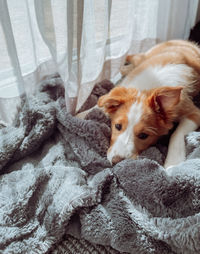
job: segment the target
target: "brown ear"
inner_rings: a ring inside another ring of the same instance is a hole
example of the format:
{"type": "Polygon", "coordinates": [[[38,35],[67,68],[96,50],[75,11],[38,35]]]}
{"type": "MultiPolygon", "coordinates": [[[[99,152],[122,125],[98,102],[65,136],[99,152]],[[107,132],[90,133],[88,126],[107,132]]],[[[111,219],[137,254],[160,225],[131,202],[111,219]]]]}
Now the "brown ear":
{"type": "Polygon", "coordinates": [[[113,89],[112,89],[109,93],[100,97],[98,101],[98,106],[100,107],[104,107],[105,111],[105,112],[110,113],[114,113],[119,107],[121,105],[128,99],[128,89],[127,89],[124,87],[117,87],[113,89]]]}
{"type": "Polygon", "coordinates": [[[180,100],[181,92],[183,88],[184,87],[178,86],[180,87],[164,87],[156,89],[151,97],[150,101],[152,108],[153,106],[154,111],[162,113],[162,112],[166,112],[172,110],[174,106],[178,104],[180,100]]]}

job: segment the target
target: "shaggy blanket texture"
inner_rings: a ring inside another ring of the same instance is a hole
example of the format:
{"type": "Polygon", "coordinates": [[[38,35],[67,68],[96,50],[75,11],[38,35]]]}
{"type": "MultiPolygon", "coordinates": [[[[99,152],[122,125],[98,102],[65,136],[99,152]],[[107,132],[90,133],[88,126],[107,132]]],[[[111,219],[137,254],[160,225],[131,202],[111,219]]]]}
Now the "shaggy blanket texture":
{"type": "MultiPolygon", "coordinates": [[[[200,131],[192,132],[186,138],[187,160],[179,165],[167,171],[162,167],[166,152],[166,146],[162,139],[156,146],[150,148],[142,154],[138,160],[125,160],[112,167],[106,159],[106,152],[109,145],[110,131],[110,121],[100,110],[96,109],[89,113],[86,120],[79,119],[66,112],[64,97],[64,90],[59,76],[47,77],[38,88],[36,94],[23,100],[19,113],[13,126],[8,126],[0,128],[0,253],[40,253],[46,253],[52,250],[53,246],[62,239],[64,235],[70,234],[74,237],[84,239],[90,242],[112,247],[120,252],[152,254],[171,253],[200,253],[200,131]]],[[[106,85],[106,80],[96,86],[93,95],[103,94],[112,88],[112,84],[106,85]]]]}

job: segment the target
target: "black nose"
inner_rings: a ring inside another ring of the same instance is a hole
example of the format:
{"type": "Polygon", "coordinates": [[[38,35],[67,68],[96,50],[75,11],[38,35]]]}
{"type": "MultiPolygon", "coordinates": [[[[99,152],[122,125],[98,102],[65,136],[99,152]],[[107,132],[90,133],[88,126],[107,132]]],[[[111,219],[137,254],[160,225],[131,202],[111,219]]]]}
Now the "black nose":
{"type": "Polygon", "coordinates": [[[114,165],[123,160],[123,158],[119,156],[114,156],[112,159],[112,164],[114,165]]]}

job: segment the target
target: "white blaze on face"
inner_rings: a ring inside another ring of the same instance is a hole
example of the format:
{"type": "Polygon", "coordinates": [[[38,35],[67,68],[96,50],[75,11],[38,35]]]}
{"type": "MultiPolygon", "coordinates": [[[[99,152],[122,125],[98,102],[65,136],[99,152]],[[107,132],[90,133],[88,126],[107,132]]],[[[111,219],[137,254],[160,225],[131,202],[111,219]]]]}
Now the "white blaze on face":
{"type": "Polygon", "coordinates": [[[115,142],[112,146],[107,155],[109,161],[112,163],[112,161],[113,157],[118,156],[122,158],[129,158],[133,155],[135,151],[134,138],[134,126],[140,121],[142,114],[142,105],[141,101],[139,104],[136,100],[136,102],[132,104],[128,113],[127,114],[128,123],[127,127],[124,131],[124,132],[120,134],[117,138],[115,142]]]}

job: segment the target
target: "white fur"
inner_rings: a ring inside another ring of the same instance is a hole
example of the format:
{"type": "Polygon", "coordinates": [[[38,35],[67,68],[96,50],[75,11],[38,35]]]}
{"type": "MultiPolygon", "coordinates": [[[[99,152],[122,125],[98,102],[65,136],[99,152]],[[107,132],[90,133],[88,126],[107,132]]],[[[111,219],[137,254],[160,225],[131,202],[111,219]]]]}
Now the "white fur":
{"type": "Polygon", "coordinates": [[[175,87],[178,86],[184,86],[188,84],[188,79],[192,77],[192,68],[184,64],[168,64],[164,66],[159,65],[153,66],[152,66],[144,70],[132,79],[129,79],[129,76],[126,77],[121,84],[121,86],[132,87],[133,87],[139,90],[148,90],[154,88],[165,86],[175,87]]]}
{"type": "Polygon", "coordinates": [[[184,143],[185,135],[186,135],[190,132],[196,130],[198,126],[195,122],[189,119],[185,118],[179,123],[179,124],[177,128],[173,134],[170,139],[169,147],[168,148],[168,152],[164,167],[167,168],[171,167],[185,160],[186,151],[185,150],[185,141],[184,143]]]}
{"type": "MultiPolygon", "coordinates": [[[[153,88],[161,87],[166,86],[173,87],[180,86],[184,86],[188,85],[188,80],[191,80],[193,75],[193,69],[185,64],[166,64],[168,65],[160,66],[162,65],[150,66],[149,68],[145,69],[133,78],[130,74],[122,81],[121,85],[129,88],[132,87],[137,89],[140,91],[145,90],[149,90],[153,88]]],[[[134,136],[133,131],[134,127],[140,120],[142,113],[142,104],[134,103],[132,106],[128,115],[128,125],[126,130],[120,135],[118,137],[113,146],[110,150],[108,154],[108,158],[111,163],[114,156],[119,156],[122,158],[130,158],[134,153],[134,136]]],[[[198,127],[196,123],[188,119],[183,119],[180,123],[177,129],[171,137],[169,145],[167,158],[165,164],[165,168],[177,164],[185,159],[185,148],[184,139],[185,135],[194,130],[198,127]]]]}
{"type": "Polygon", "coordinates": [[[134,151],[134,127],[140,120],[142,113],[142,103],[138,103],[137,101],[134,103],[133,103],[127,115],[128,121],[128,125],[126,129],[123,133],[118,136],[114,144],[107,154],[108,159],[112,164],[112,160],[114,156],[119,156],[122,158],[129,158],[133,155],[134,151]]]}

